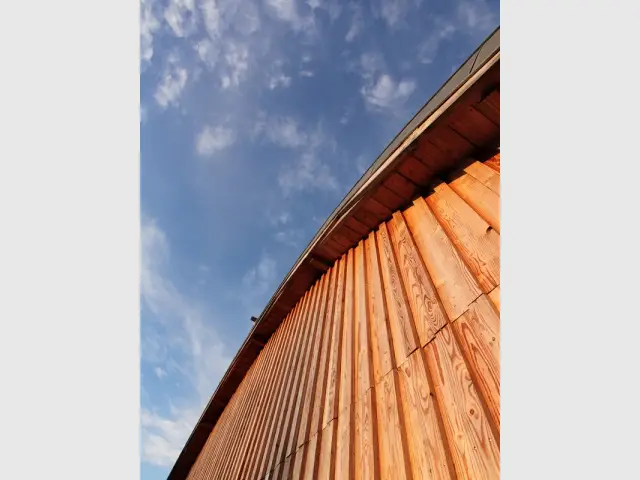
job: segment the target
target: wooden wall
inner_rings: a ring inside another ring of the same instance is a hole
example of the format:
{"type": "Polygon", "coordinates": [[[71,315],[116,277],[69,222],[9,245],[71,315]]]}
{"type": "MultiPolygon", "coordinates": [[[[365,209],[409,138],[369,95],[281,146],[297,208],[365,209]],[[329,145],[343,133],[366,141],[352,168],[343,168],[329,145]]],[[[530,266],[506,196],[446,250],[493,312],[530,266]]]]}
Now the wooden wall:
{"type": "Polygon", "coordinates": [[[417,479],[440,478],[495,479],[499,477],[500,400],[500,270],[499,155],[484,163],[474,162],[456,180],[438,185],[427,198],[419,197],[404,212],[397,212],[345,255],[310,288],[269,340],[224,410],[189,474],[189,479],[331,479],[417,479]]]}

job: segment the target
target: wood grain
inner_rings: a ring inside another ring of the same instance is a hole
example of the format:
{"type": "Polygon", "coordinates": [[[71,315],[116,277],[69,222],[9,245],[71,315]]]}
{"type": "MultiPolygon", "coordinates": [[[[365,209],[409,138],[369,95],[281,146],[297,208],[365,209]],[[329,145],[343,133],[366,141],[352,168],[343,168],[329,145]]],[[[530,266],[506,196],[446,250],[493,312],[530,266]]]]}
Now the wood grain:
{"type": "Polygon", "coordinates": [[[465,172],[467,173],[482,183],[496,194],[500,196],[500,173],[483,163],[476,161],[465,168],[465,172]]]}
{"type": "Polygon", "coordinates": [[[414,205],[405,211],[404,215],[419,252],[425,264],[449,319],[455,321],[482,292],[479,285],[423,198],[419,198],[414,201],[414,205]]]}
{"type": "Polygon", "coordinates": [[[351,403],[345,407],[345,409],[341,411],[337,421],[337,431],[335,459],[335,479],[350,479],[354,478],[354,428],[353,424],[354,410],[354,405],[351,403]]]}
{"type": "Polygon", "coordinates": [[[311,441],[298,449],[294,455],[292,461],[292,465],[291,480],[299,480],[303,478],[304,468],[304,464],[306,460],[307,452],[308,447],[311,441]]]}
{"type": "Polygon", "coordinates": [[[369,321],[371,332],[372,364],[373,369],[374,383],[378,383],[394,366],[394,359],[392,352],[391,337],[389,331],[389,324],[383,291],[375,232],[372,232],[365,241],[366,273],[369,321]]]}
{"type": "Polygon", "coordinates": [[[491,426],[484,412],[483,407],[466,365],[463,355],[451,331],[452,327],[448,324],[425,349],[430,375],[434,382],[436,397],[453,463],[458,479],[497,479],[500,475],[499,449],[496,441],[493,437],[491,426]]]}
{"type": "Polygon", "coordinates": [[[436,406],[434,392],[428,380],[423,350],[418,348],[398,369],[399,373],[399,383],[404,416],[407,427],[407,441],[410,455],[413,477],[417,479],[455,479],[455,473],[449,463],[450,455],[443,440],[443,433],[439,424],[439,413],[436,406]]]}
{"type": "Polygon", "coordinates": [[[329,284],[328,289],[327,306],[326,306],[321,345],[319,345],[320,353],[312,400],[313,404],[311,413],[311,417],[305,431],[302,427],[298,436],[298,447],[308,440],[310,436],[319,432],[322,428],[322,420],[325,401],[325,396],[327,383],[329,358],[329,350],[333,340],[332,332],[333,328],[334,296],[335,298],[337,269],[333,267],[327,275],[329,284]]]}
{"type": "Polygon", "coordinates": [[[482,288],[483,293],[487,293],[500,283],[499,234],[447,185],[443,183],[436,187],[434,193],[427,197],[426,201],[454,245],[482,288]]]}
{"type": "Polygon", "coordinates": [[[488,296],[482,295],[453,325],[456,338],[466,358],[475,385],[487,404],[490,417],[494,423],[494,435],[499,442],[500,418],[500,319],[488,296]]]}
{"type": "Polygon", "coordinates": [[[308,361],[309,353],[317,324],[317,318],[321,296],[321,288],[324,283],[322,279],[312,286],[309,307],[301,321],[302,325],[300,335],[294,343],[295,352],[285,387],[285,393],[278,417],[276,417],[276,426],[275,443],[272,448],[266,470],[271,470],[286,457],[286,450],[291,423],[297,420],[299,409],[299,402],[302,393],[301,389],[309,366],[308,361]]]}
{"type": "Polygon", "coordinates": [[[392,370],[382,380],[380,384],[375,387],[377,418],[378,422],[377,431],[380,432],[379,439],[380,478],[384,480],[403,480],[412,478],[407,445],[404,431],[402,407],[399,402],[399,396],[397,370],[392,370]]]}
{"type": "Polygon", "coordinates": [[[338,416],[338,402],[340,387],[340,360],[342,337],[344,291],[346,267],[346,260],[344,256],[334,267],[337,269],[337,281],[334,306],[332,333],[332,341],[330,347],[326,392],[323,413],[322,428],[338,416]]]}
{"type": "Polygon", "coordinates": [[[500,155],[498,152],[498,154],[483,163],[497,172],[500,173],[500,155]]]}
{"type": "Polygon", "coordinates": [[[305,464],[300,477],[296,476],[293,478],[299,478],[311,480],[315,479],[318,466],[317,467],[317,462],[314,461],[316,457],[316,452],[318,448],[319,435],[313,435],[308,444],[306,444],[307,455],[305,464]]]}
{"type": "Polygon", "coordinates": [[[354,290],[355,296],[354,307],[356,350],[355,362],[356,382],[355,400],[359,399],[370,389],[373,384],[373,375],[371,354],[368,312],[367,305],[366,282],[366,273],[364,253],[364,242],[360,242],[355,249],[354,269],[355,275],[355,286],[354,290]]]}
{"type": "Polygon", "coordinates": [[[386,302],[396,366],[401,363],[419,346],[419,340],[409,308],[407,298],[400,277],[388,230],[385,224],[381,224],[377,234],[377,243],[386,302]]]}
{"type": "Polygon", "coordinates": [[[450,183],[450,187],[470,206],[492,227],[500,234],[500,196],[469,174],[465,174],[450,183]]]}
{"type": "Polygon", "coordinates": [[[302,370],[298,385],[299,391],[294,384],[294,392],[297,392],[293,409],[293,418],[286,442],[285,456],[289,455],[296,450],[299,433],[299,429],[307,431],[310,418],[311,403],[314,391],[318,369],[318,361],[323,329],[325,321],[326,303],[329,279],[326,275],[319,280],[318,302],[315,307],[314,315],[312,319],[312,330],[309,336],[309,342],[305,355],[301,360],[302,370]]]}
{"type": "Polygon", "coordinates": [[[354,349],[355,346],[354,335],[354,253],[351,249],[347,255],[344,306],[344,319],[343,324],[340,374],[341,376],[339,394],[339,415],[352,403],[355,390],[355,370],[354,349]]]}
{"type": "Polygon", "coordinates": [[[403,216],[400,212],[396,212],[388,225],[402,280],[420,342],[420,346],[424,346],[433,339],[437,331],[445,325],[447,321],[434,286],[415,245],[414,241],[408,229],[403,216]]]}
{"type": "Polygon", "coordinates": [[[378,444],[377,419],[374,390],[369,388],[355,404],[354,433],[354,452],[355,456],[354,467],[356,479],[376,480],[380,478],[378,444]]]}
{"type": "Polygon", "coordinates": [[[321,432],[321,443],[318,461],[317,476],[313,479],[324,480],[330,480],[334,479],[335,471],[335,454],[337,430],[337,420],[332,420],[328,426],[321,432]]]}
{"type": "Polygon", "coordinates": [[[489,297],[497,310],[498,313],[500,313],[500,286],[497,286],[496,288],[489,293],[489,297]]]}

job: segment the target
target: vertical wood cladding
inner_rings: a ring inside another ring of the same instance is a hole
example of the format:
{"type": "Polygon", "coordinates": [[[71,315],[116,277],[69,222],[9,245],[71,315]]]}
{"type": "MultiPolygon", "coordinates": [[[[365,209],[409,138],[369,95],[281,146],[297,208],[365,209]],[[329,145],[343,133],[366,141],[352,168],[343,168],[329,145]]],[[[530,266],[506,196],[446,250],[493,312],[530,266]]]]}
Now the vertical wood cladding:
{"type": "Polygon", "coordinates": [[[500,162],[499,155],[483,163],[475,162],[452,182],[438,184],[429,196],[417,198],[409,208],[396,212],[345,254],[306,292],[264,347],[223,412],[190,471],[188,479],[409,479],[499,479],[500,449],[500,162]]]}

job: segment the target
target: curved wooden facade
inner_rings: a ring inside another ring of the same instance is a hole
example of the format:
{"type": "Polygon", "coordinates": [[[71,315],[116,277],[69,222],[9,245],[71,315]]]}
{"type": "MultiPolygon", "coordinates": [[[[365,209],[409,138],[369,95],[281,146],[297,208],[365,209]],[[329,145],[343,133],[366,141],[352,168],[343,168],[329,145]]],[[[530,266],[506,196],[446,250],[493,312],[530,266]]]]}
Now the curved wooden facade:
{"type": "Polygon", "coordinates": [[[393,141],[339,205],[298,260],[253,327],[210,401],[168,478],[173,479],[291,479],[341,478],[402,479],[442,478],[499,479],[500,449],[500,171],[499,136],[499,28],[486,40],[393,141]]]}
{"type": "Polygon", "coordinates": [[[499,308],[500,270],[499,155],[484,163],[474,162],[454,181],[438,185],[430,195],[417,198],[409,208],[395,214],[348,252],[311,287],[266,344],[222,414],[190,472],[189,479],[336,478],[383,478],[404,479],[451,478],[486,479],[499,477],[500,392],[500,341],[499,308]]]}

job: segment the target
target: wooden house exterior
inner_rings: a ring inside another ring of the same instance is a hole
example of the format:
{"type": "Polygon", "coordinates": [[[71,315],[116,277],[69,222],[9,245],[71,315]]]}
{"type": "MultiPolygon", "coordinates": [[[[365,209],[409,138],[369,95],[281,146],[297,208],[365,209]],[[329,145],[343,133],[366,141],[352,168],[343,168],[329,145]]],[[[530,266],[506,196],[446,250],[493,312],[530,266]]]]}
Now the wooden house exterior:
{"type": "Polygon", "coordinates": [[[216,390],[170,474],[169,479],[429,479],[496,479],[500,472],[500,193],[499,112],[500,58],[499,29],[493,32],[393,141],[346,196],[301,255],[258,319],[216,390]]]}

